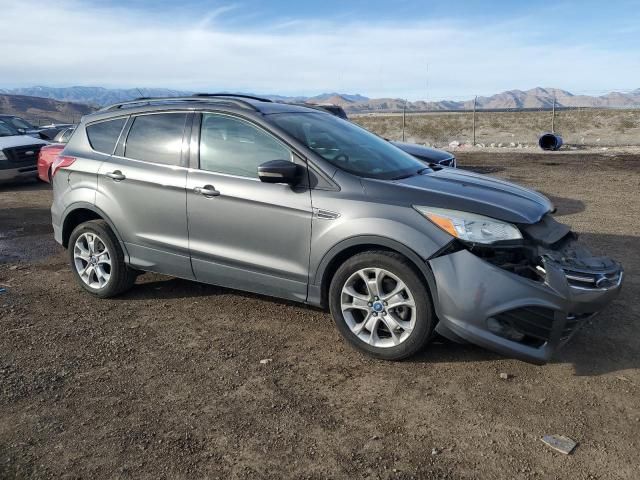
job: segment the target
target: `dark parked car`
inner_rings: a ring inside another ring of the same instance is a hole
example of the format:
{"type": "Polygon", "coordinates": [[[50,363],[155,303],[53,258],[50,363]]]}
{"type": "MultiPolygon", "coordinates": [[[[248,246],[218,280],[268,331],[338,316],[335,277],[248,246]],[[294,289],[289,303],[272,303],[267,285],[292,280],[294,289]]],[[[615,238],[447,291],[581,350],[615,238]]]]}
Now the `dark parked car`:
{"type": "Polygon", "coordinates": [[[402,142],[391,141],[392,144],[421,161],[427,164],[433,164],[456,168],[457,166],[457,161],[455,155],[447,151],[428,147],[422,145],[402,142]]]}
{"type": "Polygon", "coordinates": [[[60,133],[74,127],[74,124],[68,124],[52,124],[41,127],[41,129],[39,132],[40,137],[46,140],[57,142],[55,139],[60,135],[60,133]]]}
{"type": "MultiPolygon", "coordinates": [[[[79,286],[97,297],[112,297],[132,287],[140,271],[151,271],[329,308],[339,332],[354,346],[376,357],[395,361],[413,354],[428,344],[434,330],[452,339],[461,339],[526,360],[542,364],[590,318],[616,298],[623,280],[622,266],[609,258],[591,255],[568,227],[553,219],[554,206],[544,195],[509,182],[453,168],[431,168],[368,130],[319,110],[231,94],[122,102],[83,118],[61,155],[54,161],[52,219],[55,239],[68,249],[69,262],[79,286]]],[[[304,319],[289,319],[291,329],[304,319]]],[[[319,348],[330,339],[317,337],[319,348]]]]}
{"type": "Polygon", "coordinates": [[[11,125],[21,134],[28,135],[50,141],[62,130],[73,126],[73,124],[51,124],[44,126],[37,126],[26,120],[20,117],[12,115],[0,115],[0,120],[11,125]]]}
{"type": "Polygon", "coordinates": [[[37,175],[36,168],[36,163],[40,150],[47,142],[24,134],[20,132],[14,127],[12,123],[0,118],[0,181],[13,181],[28,178],[32,178],[37,175]]]}
{"type": "MultiPolygon", "coordinates": [[[[455,155],[447,151],[424,146],[418,144],[390,141],[394,145],[427,164],[436,164],[442,166],[457,168],[457,163],[455,155]]],[[[328,104],[305,104],[305,106],[322,109],[342,119],[348,120],[348,116],[343,108],[338,105],[328,104]]]]}

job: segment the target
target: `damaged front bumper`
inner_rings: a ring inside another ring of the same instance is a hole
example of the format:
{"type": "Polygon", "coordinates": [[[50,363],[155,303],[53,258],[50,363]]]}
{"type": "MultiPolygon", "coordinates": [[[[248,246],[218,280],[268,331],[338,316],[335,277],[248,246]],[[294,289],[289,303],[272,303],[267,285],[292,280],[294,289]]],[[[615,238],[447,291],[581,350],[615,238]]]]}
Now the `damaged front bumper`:
{"type": "Polygon", "coordinates": [[[536,262],[530,262],[525,271],[491,262],[466,248],[428,260],[435,282],[434,302],[439,321],[436,331],[453,340],[464,340],[508,356],[539,364],[546,363],[557,349],[567,342],[586,321],[600,311],[618,295],[623,281],[623,269],[618,263],[605,257],[595,257],[573,240],[564,240],[562,248],[551,248],[540,245],[535,247],[536,262]]]}

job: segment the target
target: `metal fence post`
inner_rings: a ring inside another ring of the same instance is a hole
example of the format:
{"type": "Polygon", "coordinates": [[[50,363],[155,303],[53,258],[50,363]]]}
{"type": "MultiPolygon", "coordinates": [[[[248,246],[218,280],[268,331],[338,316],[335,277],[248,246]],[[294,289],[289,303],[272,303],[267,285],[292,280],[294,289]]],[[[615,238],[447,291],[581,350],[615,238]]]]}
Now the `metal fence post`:
{"type": "Polygon", "coordinates": [[[552,113],[551,132],[551,133],[555,133],[555,113],[556,101],[556,97],[555,92],[553,98],[552,113]]]}
{"type": "Polygon", "coordinates": [[[405,136],[406,116],[406,106],[407,102],[405,99],[403,106],[402,125],[402,141],[405,142],[405,136]]]}
{"type": "Polygon", "coordinates": [[[476,146],[476,112],[477,96],[475,96],[473,106],[473,118],[472,123],[473,135],[472,133],[473,138],[472,142],[472,146],[476,146]]]}

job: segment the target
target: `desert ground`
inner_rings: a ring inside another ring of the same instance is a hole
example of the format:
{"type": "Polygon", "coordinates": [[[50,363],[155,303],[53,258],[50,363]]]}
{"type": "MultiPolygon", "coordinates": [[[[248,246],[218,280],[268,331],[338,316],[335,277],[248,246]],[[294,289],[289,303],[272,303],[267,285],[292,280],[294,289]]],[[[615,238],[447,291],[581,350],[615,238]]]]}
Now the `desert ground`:
{"type": "MultiPolygon", "coordinates": [[[[476,112],[476,143],[488,148],[492,144],[503,147],[516,146],[535,148],[540,134],[553,130],[563,137],[564,142],[575,148],[585,147],[640,146],[640,109],[573,109],[556,111],[552,124],[552,111],[528,111],[518,110],[501,112],[485,111],[480,110],[476,112]]],[[[473,144],[473,112],[458,112],[407,113],[405,121],[405,137],[407,141],[446,147],[451,142],[473,144]]],[[[402,136],[402,114],[381,114],[383,113],[350,115],[352,120],[370,130],[386,138],[398,141],[402,136]]]]}
{"type": "Polygon", "coordinates": [[[279,479],[283,478],[458,479],[640,479],[640,254],[640,156],[605,153],[476,153],[458,153],[460,166],[525,184],[546,194],[558,205],[557,219],[572,226],[592,249],[621,260],[627,273],[620,297],[576,335],[548,366],[536,366],[503,357],[477,347],[435,340],[424,352],[402,363],[376,361],[351,349],[341,340],[327,312],[296,304],[152,274],[141,275],[134,289],[119,298],[101,301],[86,294],[74,282],[64,250],[53,241],[50,223],[51,188],[37,182],[0,187],[0,290],[0,400],[0,478],[164,478],[279,479]],[[544,434],[563,434],[580,443],[573,454],[564,456],[539,441],[544,434]]]}

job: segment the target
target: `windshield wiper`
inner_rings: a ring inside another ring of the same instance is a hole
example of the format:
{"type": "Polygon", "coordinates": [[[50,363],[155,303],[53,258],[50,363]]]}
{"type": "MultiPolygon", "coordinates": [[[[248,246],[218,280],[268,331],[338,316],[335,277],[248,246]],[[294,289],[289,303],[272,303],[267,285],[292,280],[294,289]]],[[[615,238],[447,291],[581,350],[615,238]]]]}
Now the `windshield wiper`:
{"type": "Polygon", "coordinates": [[[427,170],[431,170],[430,169],[429,167],[424,167],[415,172],[391,178],[392,181],[404,179],[412,177],[421,174],[427,170]]]}

